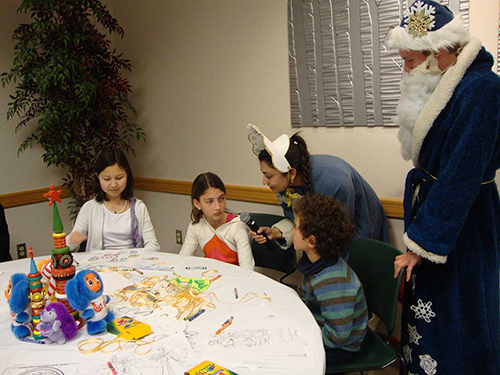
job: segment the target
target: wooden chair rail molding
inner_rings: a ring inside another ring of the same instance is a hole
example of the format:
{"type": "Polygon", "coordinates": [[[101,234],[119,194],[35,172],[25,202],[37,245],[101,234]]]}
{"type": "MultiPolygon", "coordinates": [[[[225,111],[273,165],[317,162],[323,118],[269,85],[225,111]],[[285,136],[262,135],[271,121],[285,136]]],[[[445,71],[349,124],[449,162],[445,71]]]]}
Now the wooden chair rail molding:
{"type": "MultiPolygon", "coordinates": [[[[267,188],[236,185],[226,185],[227,193],[227,199],[257,203],[278,205],[275,194],[267,188]]],[[[184,181],[135,177],[135,189],[141,190],[174,194],[190,195],[191,187],[191,182],[184,181]]],[[[15,207],[47,201],[43,194],[47,192],[49,188],[45,188],[18,192],[0,195],[0,203],[6,208],[15,207]]],[[[380,198],[388,218],[403,219],[403,208],[401,199],[385,198],[380,198]]],[[[60,198],[65,198],[69,197],[69,190],[64,186],[59,186],[55,188],[63,190],[60,198]]]]}

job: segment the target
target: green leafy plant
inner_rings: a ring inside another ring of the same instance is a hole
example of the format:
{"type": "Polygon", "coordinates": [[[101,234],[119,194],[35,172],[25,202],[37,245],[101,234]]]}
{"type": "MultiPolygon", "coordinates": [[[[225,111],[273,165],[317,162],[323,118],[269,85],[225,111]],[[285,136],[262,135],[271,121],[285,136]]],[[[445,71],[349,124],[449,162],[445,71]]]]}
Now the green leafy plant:
{"type": "Polygon", "coordinates": [[[47,166],[54,165],[63,168],[66,172],[65,183],[71,192],[70,215],[74,220],[81,205],[93,196],[93,167],[96,156],[103,148],[118,148],[135,155],[132,142],[136,140],[145,140],[145,133],[141,127],[129,121],[129,113],[135,114],[135,110],[128,97],[131,87],[127,79],[122,76],[122,71],[131,71],[131,63],[114,50],[105,32],[123,37],[124,31],[99,0],[23,0],[17,12],[30,14],[32,22],[20,25],[14,32],[13,37],[15,42],[13,67],[9,71],[1,74],[2,87],[13,83],[17,85],[8,107],[7,116],[9,120],[17,116],[19,120],[15,128],[16,132],[25,126],[33,131],[18,147],[18,155],[28,148],[38,144],[45,150],[42,157],[47,166]]]}

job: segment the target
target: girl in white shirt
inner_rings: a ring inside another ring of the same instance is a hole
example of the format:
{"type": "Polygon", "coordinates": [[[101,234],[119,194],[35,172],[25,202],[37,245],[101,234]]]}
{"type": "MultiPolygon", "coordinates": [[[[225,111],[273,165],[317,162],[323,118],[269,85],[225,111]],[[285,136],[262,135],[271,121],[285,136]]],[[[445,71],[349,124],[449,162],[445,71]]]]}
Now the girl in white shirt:
{"type": "Polygon", "coordinates": [[[147,208],[141,200],[133,197],[134,179],[127,158],[121,150],[106,149],[97,158],[94,168],[96,172],[95,183],[96,197],[85,203],[80,210],[73,229],[66,241],[72,250],[86,240],[86,251],[103,250],[142,249],[150,251],[160,251],[159,247],[147,208]]]}
{"type": "Polygon", "coordinates": [[[212,173],[208,172],[198,175],[192,185],[191,193],[192,203],[191,223],[189,224],[185,241],[180,253],[182,255],[194,255],[199,245],[203,250],[205,257],[219,260],[253,270],[255,265],[250,243],[251,240],[247,226],[235,215],[226,210],[226,189],[220,178],[212,173]]]}

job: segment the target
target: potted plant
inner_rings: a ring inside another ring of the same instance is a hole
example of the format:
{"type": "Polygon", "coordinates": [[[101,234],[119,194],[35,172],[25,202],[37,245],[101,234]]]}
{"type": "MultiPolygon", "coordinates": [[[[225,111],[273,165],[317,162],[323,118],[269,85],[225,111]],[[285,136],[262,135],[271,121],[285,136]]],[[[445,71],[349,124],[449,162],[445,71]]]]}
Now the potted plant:
{"type": "Polygon", "coordinates": [[[42,157],[47,166],[54,165],[61,167],[66,171],[65,183],[68,187],[72,198],[69,204],[70,216],[74,219],[81,205],[93,196],[93,165],[97,154],[104,148],[113,147],[135,154],[132,144],[133,140],[145,140],[145,133],[141,127],[129,121],[129,113],[135,114],[135,110],[128,97],[132,87],[121,72],[131,70],[131,63],[114,50],[105,32],[123,37],[124,32],[100,0],[23,0],[17,11],[31,14],[31,22],[19,26],[12,35],[15,42],[13,67],[1,75],[2,85],[17,84],[8,107],[7,116],[9,120],[17,116],[16,132],[24,126],[33,130],[18,148],[18,155],[28,148],[38,144],[45,150],[42,157]]]}

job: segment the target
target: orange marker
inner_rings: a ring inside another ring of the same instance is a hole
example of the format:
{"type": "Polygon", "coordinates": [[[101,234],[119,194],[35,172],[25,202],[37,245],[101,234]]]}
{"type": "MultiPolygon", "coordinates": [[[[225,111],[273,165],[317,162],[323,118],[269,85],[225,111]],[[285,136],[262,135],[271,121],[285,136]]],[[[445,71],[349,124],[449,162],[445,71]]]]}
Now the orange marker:
{"type": "Polygon", "coordinates": [[[216,276],[209,281],[212,282],[216,280],[222,276],[221,274],[220,274],[216,276]]]}
{"type": "Polygon", "coordinates": [[[227,321],[221,326],[221,328],[216,331],[215,334],[217,335],[219,334],[232,324],[232,319],[227,321]]]}

